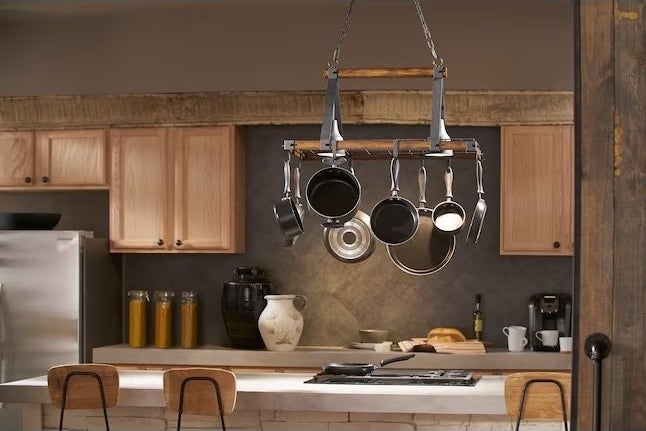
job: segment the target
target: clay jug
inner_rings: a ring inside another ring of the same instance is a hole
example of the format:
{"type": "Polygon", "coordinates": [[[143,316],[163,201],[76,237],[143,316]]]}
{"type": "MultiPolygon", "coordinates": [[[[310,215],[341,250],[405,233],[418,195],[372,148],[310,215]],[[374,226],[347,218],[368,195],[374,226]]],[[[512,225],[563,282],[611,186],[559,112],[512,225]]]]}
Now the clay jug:
{"type": "Polygon", "coordinates": [[[231,347],[243,349],[261,349],[265,347],[258,329],[258,319],[266,305],[265,295],[272,294],[272,284],[265,279],[263,270],[255,267],[238,267],[235,271],[235,279],[224,282],[221,306],[225,327],[229,341],[231,347]]]}
{"type": "Polygon", "coordinates": [[[299,343],[303,328],[303,317],[300,311],[304,309],[307,305],[307,297],[300,295],[286,294],[288,295],[266,295],[267,305],[261,314],[258,321],[258,326],[263,340],[267,349],[273,351],[293,351],[299,343]]]}

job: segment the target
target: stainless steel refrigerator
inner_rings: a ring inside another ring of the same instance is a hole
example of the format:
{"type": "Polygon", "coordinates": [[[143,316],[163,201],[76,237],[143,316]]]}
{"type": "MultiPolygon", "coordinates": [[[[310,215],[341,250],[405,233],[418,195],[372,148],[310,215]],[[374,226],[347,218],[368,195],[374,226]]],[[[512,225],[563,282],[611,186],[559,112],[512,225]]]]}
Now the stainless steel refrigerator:
{"type": "MultiPolygon", "coordinates": [[[[108,239],[93,238],[92,232],[74,231],[0,231],[0,381],[5,382],[46,374],[48,369],[55,365],[85,362],[91,362],[92,347],[121,343],[121,292],[118,256],[110,255],[108,239]]],[[[0,430],[11,429],[16,425],[16,409],[4,407],[0,412],[0,430]]]]}

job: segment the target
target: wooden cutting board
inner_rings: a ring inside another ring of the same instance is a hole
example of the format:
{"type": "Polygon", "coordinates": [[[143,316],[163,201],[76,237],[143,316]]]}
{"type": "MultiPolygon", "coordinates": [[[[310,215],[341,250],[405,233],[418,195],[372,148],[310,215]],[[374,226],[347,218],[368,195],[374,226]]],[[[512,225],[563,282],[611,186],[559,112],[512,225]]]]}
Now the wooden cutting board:
{"type": "Polygon", "coordinates": [[[435,349],[438,353],[468,354],[483,353],[487,353],[483,342],[475,340],[466,340],[468,341],[445,343],[430,343],[435,349]]]}

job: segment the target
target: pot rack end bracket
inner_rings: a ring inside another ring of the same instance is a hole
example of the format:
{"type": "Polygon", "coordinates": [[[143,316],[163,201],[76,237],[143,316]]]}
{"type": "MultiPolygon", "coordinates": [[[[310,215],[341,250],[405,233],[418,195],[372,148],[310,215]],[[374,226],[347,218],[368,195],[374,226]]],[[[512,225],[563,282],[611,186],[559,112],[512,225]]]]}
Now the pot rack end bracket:
{"type": "Polygon", "coordinates": [[[337,140],[334,132],[335,122],[339,134],[343,135],[343,131],[341,114],[339,88],[338,87],[338,71],[337,67],[333,66],[327,70],[327,81],[324,111],[320,137],[320,150],[335,153],[337,149],[337,140]]]}
{"type": "Polygon", "coordinates": [[[430,143],[430,153],[434,152],[438,153],[442,152],[440,145],[440,123],[444,116],[444,79],[447,74],[447,68],[441,63],[434,65],[431,107],[431,116],[430,135],[429,139],[430,143]]]}

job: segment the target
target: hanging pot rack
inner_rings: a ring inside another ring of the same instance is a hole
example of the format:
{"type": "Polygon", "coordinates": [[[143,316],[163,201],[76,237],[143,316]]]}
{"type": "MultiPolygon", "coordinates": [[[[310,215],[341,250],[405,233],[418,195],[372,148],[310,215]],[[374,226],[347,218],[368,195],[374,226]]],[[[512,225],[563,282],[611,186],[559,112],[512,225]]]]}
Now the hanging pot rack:
{"type": "Polygon", "coordinates": [[[447,75],[447,69],[442,59],[437,56],[434,44],[420,5],[419,0],[413,0],[424,34],[426,42],[433,58],[433,67],[385,68],[340,68],[340,56],[344,40],[349,28],[353,5],[356,0],[350,0],[345,18],[344,27],[341,32],[337,46],[324,72],[324,76],[327,80],[323,119],[319,140],[300,140],[288,139],[283,141],[283,148],[302,160],[319,160],[325,157],[334,159],[345,156],[355,159],[387,159],[391,157],[393,145],[396,140],[400,158],[417,158],[424,156],[448,157],[462,159],[482,158],[481,149],[474,138],[442,139],[444,116],[444,79],[447,75]],[[431,112],[430,133],[428,139],[343,139],[343,129],[338,82],[339,78],[432,78],[431,112]]]}

